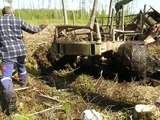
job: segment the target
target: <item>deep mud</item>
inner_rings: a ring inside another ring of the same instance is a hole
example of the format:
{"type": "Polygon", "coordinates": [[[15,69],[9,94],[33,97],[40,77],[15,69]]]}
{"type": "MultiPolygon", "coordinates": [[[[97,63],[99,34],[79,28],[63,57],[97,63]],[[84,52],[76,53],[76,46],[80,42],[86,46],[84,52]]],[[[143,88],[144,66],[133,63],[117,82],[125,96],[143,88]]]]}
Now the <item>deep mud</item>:
{"type": "Polygon", "coordinates": [[[52,74],[51,73],[56,70],[57,71],[66,69],[68,70],[72,70],[77,74],[81,74],[83,73],[88,74],[95,77],[96,78],[100,76],[103,76],[104,78],[115,79],[116,76],[121,81],[125,80],[127,81],[138,80],[142,80],[146,78],[149,78],[149,80],[154,79],[159,79],[160,61],[160,53],[158,52],[160,48],[158,46],[154,45],[150,45],[146,47],[143,43],[144,42],[132,41],[134,42],[129,42],[124,44],[119,47],[118,52],[114,53],[110,52],[110,50],[107,56],[105,55],[102,57],[106,57],[105,61],[100,58],[103,56],[91,56],[87,57],[81,56],[66,56],[68,55],[63,56],[54,52],[53,50],[46,45],[47,46],[40,46],[34,54],[34,55],[41,70],[42,74],[48,73],[52,74]]]}

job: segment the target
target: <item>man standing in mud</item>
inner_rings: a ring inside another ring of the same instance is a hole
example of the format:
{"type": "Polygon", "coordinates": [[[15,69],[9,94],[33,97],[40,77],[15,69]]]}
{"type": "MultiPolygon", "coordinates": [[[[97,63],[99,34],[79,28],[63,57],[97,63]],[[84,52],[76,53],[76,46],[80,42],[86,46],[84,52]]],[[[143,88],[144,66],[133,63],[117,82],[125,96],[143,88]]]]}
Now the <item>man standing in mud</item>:
{"type": "Polygon", "coordinates": [[[1,84],[4,89],[4,95],[5,105],[4,112],[9,115],[15,112],[16,112],[16,96],[15,92],[13,88],[12,78],[12,74],[15,64],[17,67],[17,68],[19,80],[20,85],[24,85],[26,83],[27,75],[26,69],[24,63],[26,55],[26,49],[23,40],[22,30],[33,34],[42,31],[42,29],[41,28],[32,26],[21,19],[18,18],[14,16],[14,12],[12,8],[9,6],[7,6],[3,8],[2,11],[3,16],[0,17],[0,58],[2,61],[2,63],[1,70],[2,68],[1,84]]]}

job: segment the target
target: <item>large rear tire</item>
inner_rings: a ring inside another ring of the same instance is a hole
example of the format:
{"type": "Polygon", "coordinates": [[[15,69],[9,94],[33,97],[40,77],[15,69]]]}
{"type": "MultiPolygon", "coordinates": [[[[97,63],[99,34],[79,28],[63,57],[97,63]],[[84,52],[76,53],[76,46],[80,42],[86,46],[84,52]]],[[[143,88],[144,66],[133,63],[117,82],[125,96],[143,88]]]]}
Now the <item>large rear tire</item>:
{"type": "Polygon", "coordinates": [[[115,56],[116,64],[117,69],[118,67],[117,72],[118,72],[120,76],[127,78],[131,78],[133,77],[137,79],[145,78],[146,76],[146,68],[147,62],[146,51],[146,47],[142,42],[134,41],[130,41],[132,42],[128,42],[124,44],[119,47],[118,51],[115,56]]]}

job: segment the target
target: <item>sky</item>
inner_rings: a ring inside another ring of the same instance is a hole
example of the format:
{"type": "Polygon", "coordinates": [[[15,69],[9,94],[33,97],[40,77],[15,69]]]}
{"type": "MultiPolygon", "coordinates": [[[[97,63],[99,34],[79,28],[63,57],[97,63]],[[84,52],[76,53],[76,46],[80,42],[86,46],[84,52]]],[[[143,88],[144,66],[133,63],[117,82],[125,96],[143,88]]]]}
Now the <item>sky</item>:
{"type": "MultiPolygon", "coordinates": [[[[13,0],[12,5],[12,6],[14,9],[29,8],[37,8],[35,9],[42,8],[48,8],[52,9],[55,8],[59,9],[57,8],[62,8],[61,1],[62,0],[13,0]]],[[[160,11],[160,0],[132,0],[134,1],[130,3],[130,4],[126,6],[126,8],[129,7],[131,12],[134,13],[140,12],[138,11],[141,9],[143,9],[145,3],[147,6],[147,10],[149,7],[150,6],[154,7],[157,11],[160,11]]],[[[75,10],[79,8],[80,6],[80,1],[82,0],[65,0],[66,8],[66,9],[71,10],[75,10]]],[[[109,1],[111,0],[99,0],[98,9],[98,10],[102,10],[102,8],[105,8],[107,11],[109,6],[109,1]]],[[[92,8],[92,4],[90,3],[93,3],[93,0],[85,0],[86,2],[86,7],[88,10],[92,8]]],[[[0,0],[0,8],[2,8],[6,5],[8,5],[8,3],[4,2],[6,0],[0,0]]],[[[113,5],[114,7],[114,2],[113,5]]]]}

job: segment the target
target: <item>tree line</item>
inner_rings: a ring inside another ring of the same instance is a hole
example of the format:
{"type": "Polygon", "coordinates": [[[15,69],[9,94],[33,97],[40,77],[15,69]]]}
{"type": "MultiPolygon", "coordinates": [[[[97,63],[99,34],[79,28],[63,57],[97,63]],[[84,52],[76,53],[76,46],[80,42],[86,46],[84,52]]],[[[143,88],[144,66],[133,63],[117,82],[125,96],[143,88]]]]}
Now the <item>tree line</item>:
{"type": "MultiPolygon", "coordinates": [[[[48,0],[45,1],[48,2],[48,8],[44,9],[45,8],[38,9],[34,9],[33,5],[31,5],[31,8],[25,9],[17,9],[15,10],[16,16],[20,17],[26,20],[39,20],[37,19],[49,20],[53,19],[54,20],[61,20],[63,21],[64,14],[63,12],[63,8],[59,9],[56,8],[50,9],[51,7],[51,2],[54,2],[50,0],[46,1],[48,0]]],[[[92,12],[92,7],[88,10],[87,11],[86,4],[87,4],[91,6],[93,5],[93,1],[95,0],[71,0],[74,2],[76,1],[80,3],[79,8],[80,9],[74,10],[70,10],[66,9],[67,11],[67,16],[69,21],[72,21],[74,16],[74,19],[77,21],[81,21],[83,22],[88,20],[92,12]]],[[[106,5],[105,0],[98,0],[98,3],[99,5],[96,12],[96,17],[107,17],[108,14],[107,9],[109,9],[109,8],[105,6],[109,6],[110,5],[106,5]],[[100,9],[102,10],[99,10],[100,9]]],[[[12,7],[13,0],[3,0],[3,2],[8,2],[12,7]]],[[[62,2],[62,1],[65,3],[65,7],[67,4],[67,0],[59,0],[62,2]]],[[[119,0],[112,0],[113,2],[113,6],[114,8],[114,4],[118,1],[121,1],[119,0]]],[[[40,0],[37,0],[38,4],[40,4],[40,0]]],[[[19,5],[20,2],[19,1],[21,0],[17,0],[19,5]]],[[[45,0],[43,0],[44,3],[45,0]]]]}

